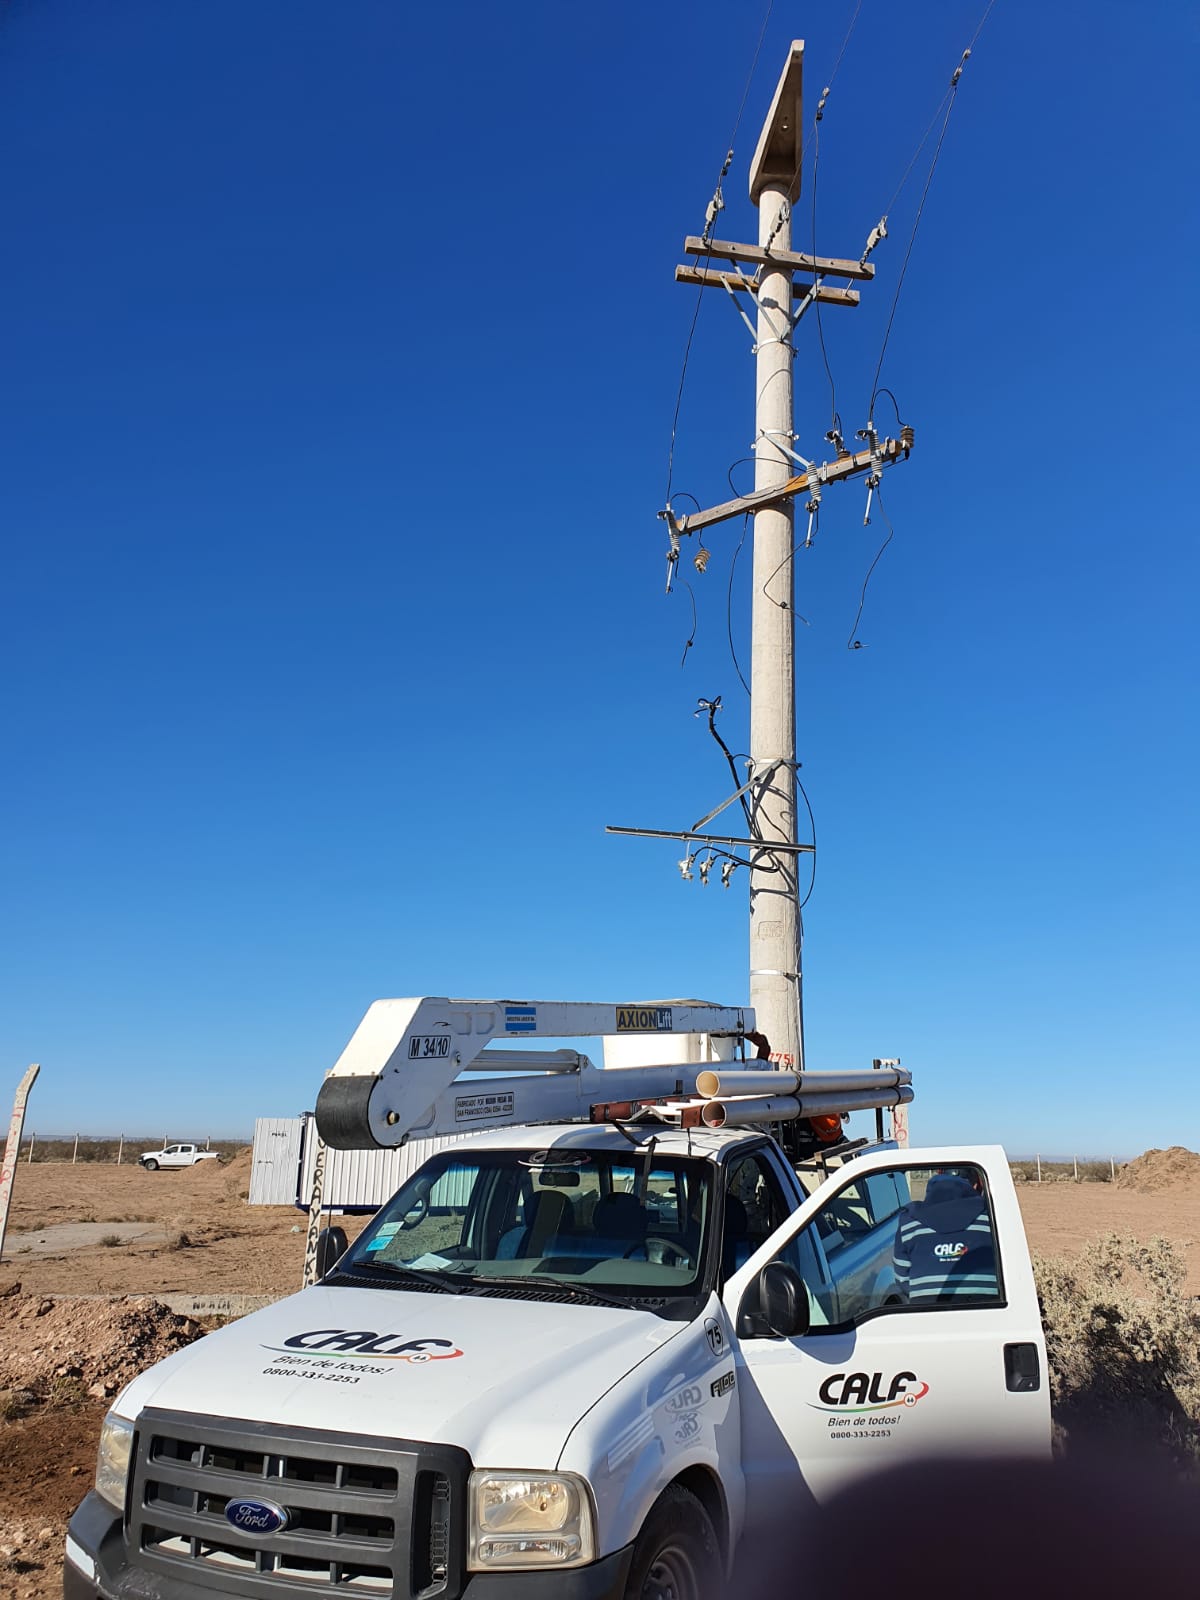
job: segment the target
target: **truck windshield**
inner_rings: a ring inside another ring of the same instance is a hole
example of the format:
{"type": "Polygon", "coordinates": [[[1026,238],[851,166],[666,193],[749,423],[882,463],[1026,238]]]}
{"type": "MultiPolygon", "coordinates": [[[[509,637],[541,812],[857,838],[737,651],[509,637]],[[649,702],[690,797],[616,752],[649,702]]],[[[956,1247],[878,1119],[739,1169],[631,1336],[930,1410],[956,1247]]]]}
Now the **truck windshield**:
{"type": "Polygon", "coordinates": [[[711,1166],[704,1160],[570,1148],[566,1150],[445,1152],[433,1157],[398,1191],[339,1262],[338,1272],[446,1274],[446,1281],[520,1287],[523,1277],[544,1288],[547,1277],[581,1289],[595,1288],[597,1299],[677,1298],[696,1293],[702,1276],[711,1203],[711,1166]]]}

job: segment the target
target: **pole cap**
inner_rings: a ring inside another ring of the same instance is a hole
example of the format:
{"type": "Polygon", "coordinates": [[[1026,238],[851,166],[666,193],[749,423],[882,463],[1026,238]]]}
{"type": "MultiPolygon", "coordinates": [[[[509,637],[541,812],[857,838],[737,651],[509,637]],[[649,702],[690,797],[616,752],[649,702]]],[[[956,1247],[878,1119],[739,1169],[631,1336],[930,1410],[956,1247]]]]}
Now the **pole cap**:
{"type": "Polygon", "coordinates": [[[788,184],[788,199],[794,203],[800,195],[800,169],[803,147],[802,84],[804,42],[793,40],[750,166],[749,189],[751,202],[758,206],[764,188],[770,184],[788,184]]]}

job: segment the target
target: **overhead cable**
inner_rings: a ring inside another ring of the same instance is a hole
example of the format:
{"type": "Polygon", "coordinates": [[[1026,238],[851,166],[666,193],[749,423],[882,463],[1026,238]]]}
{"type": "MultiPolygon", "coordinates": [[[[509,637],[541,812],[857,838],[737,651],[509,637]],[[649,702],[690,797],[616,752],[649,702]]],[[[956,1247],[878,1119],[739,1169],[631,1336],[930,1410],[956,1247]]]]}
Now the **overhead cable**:
{"type": "Polygon", "coordinates": [[[915,217],[896,286],[872,383],[868,409],[868,427],[873,420],[874,401],[879,391],[877,387],[907,269],[926,202],[954,108],[963,71],[996,0],[988,0],[988,4],[968,46],[963,52],[936,112],[902,178],[893,198],[884,214],[883,225],[896,197],[900,193],[944,106],[945,110],[939,135],[915,217]]]}
{"type": "MultiPolygon", "coordinates": [[[[711,236],[711,229],[719,213],[724,207],[722,184],[733,158],[734,146],[773,7],[773,0],[768,0],[753,58],[747,77],[731,134],[726,146],[727,152],[706,212],[706,222],[703,238],[707,241],[711,236]]],[[[665,504],[670,504],[673,476],[673,460],[687,369],[703,296],[703,283],[698,288],[684,353],[672,421],[668,458],[667,481],[665,504]]],[[[698,264],[701,258],[699,253],[693,257],[694,264],[698,264]]]]}

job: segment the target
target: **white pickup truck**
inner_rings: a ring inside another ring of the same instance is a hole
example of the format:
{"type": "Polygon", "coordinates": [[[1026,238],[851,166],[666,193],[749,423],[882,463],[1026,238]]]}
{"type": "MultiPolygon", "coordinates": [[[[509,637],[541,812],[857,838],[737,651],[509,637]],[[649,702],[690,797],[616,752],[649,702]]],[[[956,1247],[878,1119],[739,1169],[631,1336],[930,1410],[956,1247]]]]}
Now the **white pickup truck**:
{"type": "MultiPolygon", "coordinates": [[[[573,1086],[603,1119],[502,1126],[533,1074],[453,1082],[429,1105],[429,1081],[405,1063],[455,1055],[431,1044],[430,1008],[466,1002],[406,1002],[399,1039],[376,1017],[354,1037],[384,1062],[374,1079],[395,1106],[404,1081],[417,1082],[423,1126],[459,1115],[493,1126],[430,1156],[316,1285],[210,1335],[142,1374],[118,1396],[103,1426],[96,1485],[70,1522],[64,1598],[363,1595],[409,1600],[707,1600],[721,1593],[742,1540],[795,1539],[830,1496],[863,1473],[943,1456],[1046,1458],[1051,1442],[1045,1351],[1028,1251],[1007,1160],[999,1147],[843,1147],[841,1164],[790,1162],[770,1127],[731,1124],[755,1114],[748,1097],[724,1102],[723,1127],[703,1126],[686,1066],[654,1069],[675,1079],[659,1106],[597,1104],[596,1083],[633,1085],[640,1070],[579,1068],[573,1086]]],[[[762,1090],[776,1131],[803,1122],[762,1090]]],[[[396,1112],[397,1140],[413,1119],[396,1112]]]]}
{"type": "Polygon", "coordinates": [[[140,1165],[147,1170],[152,1171],[162,1168],[181,1168],[191,1166],[203,1160],[219,1160],[219,1152],[200,1148],[198,1145],[190,1143],[174,1143],[155,1151],[143,1152],[139,1158],[140,1165]]]}

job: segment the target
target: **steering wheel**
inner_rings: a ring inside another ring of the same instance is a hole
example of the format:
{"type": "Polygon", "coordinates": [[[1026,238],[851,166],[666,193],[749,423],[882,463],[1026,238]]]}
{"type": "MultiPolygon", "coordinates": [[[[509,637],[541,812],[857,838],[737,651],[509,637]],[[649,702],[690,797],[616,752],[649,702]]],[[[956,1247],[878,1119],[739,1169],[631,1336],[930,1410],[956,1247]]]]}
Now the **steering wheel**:
{"type": "Polygon", "coordinates": [[[430,1210],[428,1197],[418,1196],[403,1217],[400,1224],[400,1232],[409,1231],[422,1222],[430,1210]]]}
{"type": "MultiPolygon", "coordinates": [[[[693,1263],[691,1253],[681,1246],[678,1241],[661,1235],[648,1234],[635,1248],[644,1248],[646,1259],[663,1265],[692,1267],[693,1263]],[[651,1246],[657,1247],[658,1255],[651,1255],[651,1246]]],[[[626,1252],[626,1260],[632,1252],[626,1252]]]]}
{"type": "Polygon", "coordinates": [[[859,1235],[869,1230],[870,1225],[848,1206],[835,1203],[827,1207],[824,1214],[834,1222],[842,1234],[859,1235]]]}

